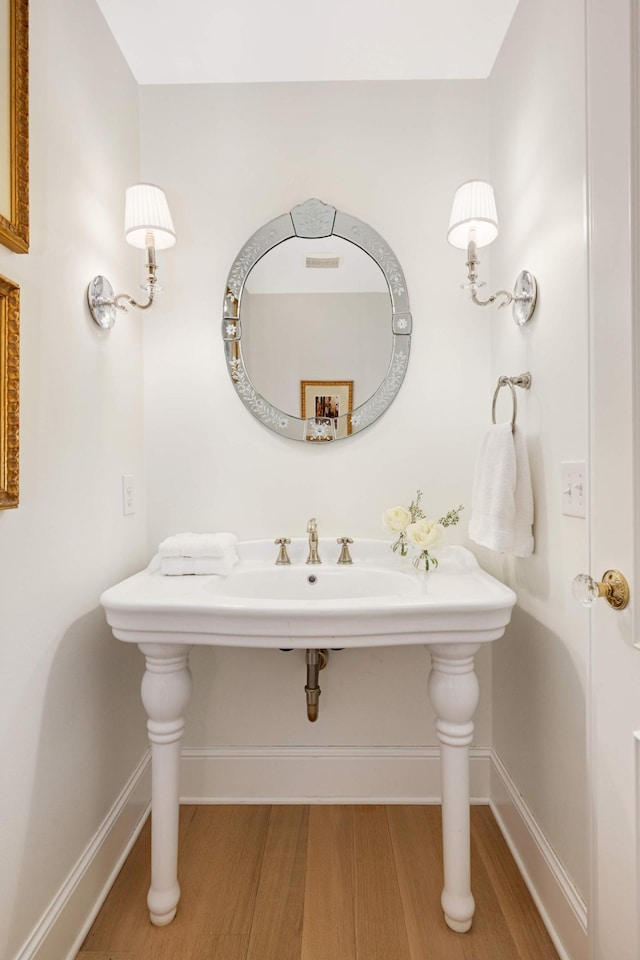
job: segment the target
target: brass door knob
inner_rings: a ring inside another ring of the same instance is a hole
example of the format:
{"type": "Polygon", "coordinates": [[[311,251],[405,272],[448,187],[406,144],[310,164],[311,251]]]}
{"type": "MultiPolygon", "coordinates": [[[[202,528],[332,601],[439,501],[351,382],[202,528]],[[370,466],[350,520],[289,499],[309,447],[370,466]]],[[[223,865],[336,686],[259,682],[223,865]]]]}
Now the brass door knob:
{"type": "Polygon", "coordinates": [[[598,598],[603,597],[614,610],[622,610],[628,605],[630,596],[629,586],[624,576],[618,570],[608,570],[602,576],[602,581],[596,581],[590,576],[586,574],[580,574],[574,579],[572,587],[574,598],[585,607],[591,607],[598,598]]]}

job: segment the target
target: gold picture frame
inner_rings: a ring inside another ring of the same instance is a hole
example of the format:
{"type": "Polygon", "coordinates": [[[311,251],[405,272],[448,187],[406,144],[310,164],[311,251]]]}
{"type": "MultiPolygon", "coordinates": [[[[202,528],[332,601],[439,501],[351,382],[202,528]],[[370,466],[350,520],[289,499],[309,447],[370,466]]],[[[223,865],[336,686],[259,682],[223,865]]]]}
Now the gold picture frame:
{"type": "Polygon", "coordinates": [[[17,508],[19,501],[19,325],[20,289],[18,285],[0,275],[0,509],[17,508]]]}
{"type": "Polygon", "coordinates": [[[27,253],[29,248],[29,134],[28,99],[28,0],[0,0],[0,63],[9,64],[9,69],[0,79],[0,177],[4,178],[0,183],[0,242],[16,253],[27,253]]]}
{"type": "MultiPolygon", "coordinates": [[[[316,418],[319,424],[335,424],[336,430],[335,439],[352,434],[351,418],[343,417],[353,409],[353,381],[336,381],[302,380],[301,385],[301,416],[303,420],[316,418]],[[341,417],[345,418],[341,422],[337,419],[341,417]]],[[[307,436],[307,440],[329,440],[334,439],[333,431],[329,434],[321,430],[307,436]]]]}

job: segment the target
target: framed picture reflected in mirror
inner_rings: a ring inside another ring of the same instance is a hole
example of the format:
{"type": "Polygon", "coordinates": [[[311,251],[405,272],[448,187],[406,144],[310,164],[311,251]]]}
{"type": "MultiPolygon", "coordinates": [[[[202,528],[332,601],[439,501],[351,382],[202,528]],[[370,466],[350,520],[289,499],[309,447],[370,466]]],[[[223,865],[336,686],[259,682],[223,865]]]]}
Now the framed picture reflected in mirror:
{"type": "Polygon", "coordinates": [[[318,426],[313,435],[306,436],[308,440],[330,440],[349,435],[352,429],[350,419],[345,417],[353,408],[353,380],[343,380],[337,381],[303,380],[301,384],[301,419],[316,419],[318,426]],[[324,424],[330,427],[330,431],[323,429],[324,424]],[[340,417],[344,418],[341,422],[340,417]]]}

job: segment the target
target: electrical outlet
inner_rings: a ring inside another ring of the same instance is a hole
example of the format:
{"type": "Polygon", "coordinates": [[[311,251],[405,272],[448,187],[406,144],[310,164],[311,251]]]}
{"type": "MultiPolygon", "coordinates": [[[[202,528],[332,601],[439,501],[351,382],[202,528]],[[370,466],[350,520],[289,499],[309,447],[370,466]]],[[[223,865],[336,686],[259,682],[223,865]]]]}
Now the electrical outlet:
{"type": "Polygon", "coordinates": [[[562,506],[562,515],[586,518],[587,496],[587,476],[586,463],[582,461],[561,462],[562,506]]]}
{"type": "Polygon", "coordinates": [[[133,475],[123,475],[122,478],[123,515],[128,516],[135,514],[135,483],[133,475]]]}

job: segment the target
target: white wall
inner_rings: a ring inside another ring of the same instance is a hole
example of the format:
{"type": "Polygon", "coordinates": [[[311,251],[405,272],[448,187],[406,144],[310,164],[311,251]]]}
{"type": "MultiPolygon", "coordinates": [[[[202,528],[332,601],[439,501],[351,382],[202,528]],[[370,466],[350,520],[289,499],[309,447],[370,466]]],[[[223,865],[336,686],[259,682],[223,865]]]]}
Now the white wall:
{"type": "MultiPolygon", "coordinates": [[[[234,85],[141,88],[141,175],[165,186],[174,214],[179,244],[161,257],[160,274],[166,289],[164,310],[146,322],[144,350],[150,554],[163,536],[182,530],[233,529],[242,537],[304,536],[308,517],[317,516],[322,537],[349,534],[357,538],[382,536],[380,515],[386,506],[408,502],[420,486],[427,512],[437,516],[462,502],[468,507],[464,523],[451,539],[464,540],[474,462],[481,436],[491,417],[489,318],[470,306],[461,290],[465,256],[447,245],[446,232],[454,189],[464,178],[488,175],[486,82],[454,82],[234,85]],[[319,448],[279,438],[252,418],[235,395],[225,367],[219,326],[227,273],[242,243],[262,224],[312,195],[370,223],[388,241],[404,268],[415,323],[409,371],[399,395],[382,419],[356,437],[319,448]]],[[[314,725],[307,723],[304,705],[304,657],[268,651],[197,650],[191,655],[196,681],[185,737],[186,747],[254,744],[428,744],[436,742],[424,684],[429,663],[423,649],[403,649],[336,653],[323,676],[320,720],[314,725]]],[[[478,714],[477,743],[490,743],[489,651],[483,651],[480,660],[482,699],[478,714]]]]}
{"type": "Polygon", "coordinates": [[[479,561],[515,588],[519,601],[510,629],[493,651],[493,706],[494,746],[529,808],[582,895],[588,892],[588,861],[585,697],[588,643],[585,614],[571,596],[571,582],[576,573],[589,571],[587,521],[561,516],[561,461],[588,459],[588,353],[587,276],[585,234],[585,117],[584,12],[582,0],[558,4],[550,0],[521,0],[490,79],[491,169],[502,230],[492,249],[492,271],[495,285],[510,285],[520,270],[527,268],[539,278],[539,302],[532,322],[519,330],[504,310],[492,320],[492,379],[529,370],[534,380],[529,394],[519,397],[519,421],[527,436],[536,505],[535,554],[531,559],[497,562],[488,551],[478,550],[479,561]]]}
{"type": "Polygon", "coordinates": [[[83,0],[30,0],[31,190],[31,253],[17,256],[0,246],[0,273],[21,284],[20,507],[0,514],[0,742],[3,787],[0,791],[0,957],[13,958],[87,845],[146,748],[143,715],[138,703],[139,656],[112,638],[97,602],[101,589],[140,567],[145,558],[145,533],[141,332],[139,319],[122,319],[110,335],[103,335],[88,317],[84,294],[90,277],[102,271],[122,285],[136,277],[121,234],[124,187],[138,176],[138,119],[136,87],[96,6],[83,0]],[[138,481],[138,512],[132,519],[121,516],[120,474],[134,473],[138,481]]]}

